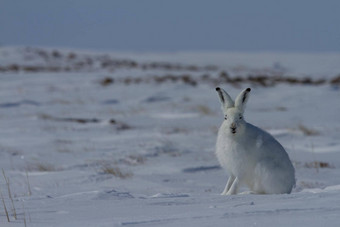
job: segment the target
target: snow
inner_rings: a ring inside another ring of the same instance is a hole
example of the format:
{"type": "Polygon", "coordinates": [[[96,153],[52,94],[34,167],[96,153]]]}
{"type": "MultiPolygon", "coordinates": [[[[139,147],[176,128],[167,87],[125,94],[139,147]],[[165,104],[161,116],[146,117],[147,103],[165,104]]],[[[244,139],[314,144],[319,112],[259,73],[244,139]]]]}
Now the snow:
{"type": "MultiPolygon", "coordinates": [[[[163,68],[151,69],[115,67],[112,71],[100,67],[99,63],[79,70],[54,72],[0,71],[0,164],[9,180],[18,219],[14,220],[11,209],[11,204],[4,178],[0,176],[0,186],[12,223],[7,223],[2,203],[0,207],[0,226],[24,226],[24,218],[28,226],[271,226],[337,226],[340,220],[340,135],[339,106],[340,94],[339,85],[326,83],[319,85],[291,84],[282,83],[267,87],[249,83],[233,84],[220,84],[233,98],[245,87],[253,88],[244,114],[247,121],[268,131],[285,147],[296,169],[297,184],[290,195],[251,195],[220,196],[229,176],[218,165],[214,152],[217,130],[223,119],[214,84],[200,81],[195,86],[179,81],[154,82],[145,79],[170,73],[175,75],[190,74],[194,79],[205,73],[215,76],[223,70],[237,76],[236,68],[242,65],[242,74],[261,72],[278,72],[300,78],[307,75],[317,79],[323,78],[332,79],[340,73],[340,54],[238,53],[187,53],[155,54],[111,53],[107,56],[118,59],[131,59],[138,63],[167,62],[174,64],[201,66],[215,65],[218,69],[195,71],[178,69],[168,70],[163,68]],[[144,78],[143,82],[127,84],[118,80],[127,77],[144,78]],[[106,86],[99,82],[106,77],[114,78],[115,82],[106,86]],[[307,129],[316,132],[309,136],[307,129]],[[29,196],[29,186],[32,192],[29,196]]],[[[64,67],[68,62],[55,59],[45,60],[23,48],[8,47],[0,49],[0,67],[11,64],[24,65],[60,65],[64,67]]],[[[80,60],[89,57],[95,59],[106,54],[101,53],[71,50],[58,50],[64,56],[70,52],[75,52],[80,60]]],[[[40,49],[51,54],[50,48],[40,49]]]]}

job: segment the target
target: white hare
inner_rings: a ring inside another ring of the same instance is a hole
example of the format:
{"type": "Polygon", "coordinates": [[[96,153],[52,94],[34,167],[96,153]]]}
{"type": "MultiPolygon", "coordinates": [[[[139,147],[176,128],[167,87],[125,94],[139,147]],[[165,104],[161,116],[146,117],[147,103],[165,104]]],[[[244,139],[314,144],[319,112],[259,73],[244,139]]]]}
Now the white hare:
{"type": "Polygon", "coordinates": [[[249,187],[250,193],[263,194],[275,194],[290,193],[295,183],[295,171],[287,153],[280,143],[268,133],[261,129],[253,125],[246,122],[243,117],[245,105],[249,97],[250,88],[245,89],[239,94],[234,102],[226,92],[217,86],[216,91],[217,91],[221,102],[224,115],[224,120],[219,130],[216,146],[216,154],[221,166],[229,172],[229,178],[222,195],[228,195],[237,194],[240,185],[245,185],[249,187]]]}

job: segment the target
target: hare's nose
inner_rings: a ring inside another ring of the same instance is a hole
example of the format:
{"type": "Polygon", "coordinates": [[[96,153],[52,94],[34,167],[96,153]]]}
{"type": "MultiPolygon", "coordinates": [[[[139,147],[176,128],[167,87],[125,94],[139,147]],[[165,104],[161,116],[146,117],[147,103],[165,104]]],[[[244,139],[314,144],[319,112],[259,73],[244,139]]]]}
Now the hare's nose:
{"type": "Polygon", "coordinates": [[[236,124],[234,123],[232,123],[230,127],[232,133],[235,134],[236,132],[236,124]]]}

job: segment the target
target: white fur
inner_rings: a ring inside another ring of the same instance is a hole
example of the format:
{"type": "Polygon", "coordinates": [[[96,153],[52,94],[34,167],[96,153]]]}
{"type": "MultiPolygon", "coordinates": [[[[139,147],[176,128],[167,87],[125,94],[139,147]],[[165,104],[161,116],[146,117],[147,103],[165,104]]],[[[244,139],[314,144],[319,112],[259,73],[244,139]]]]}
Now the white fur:
{"type": "Polygon", "coordinates": [[[222,88],[216,88],[219,94],[223,112],[226,118],[219,129],[216,146],[216,154],[221,166],[227,170],[229,174],[229,178],[222,195],[226,195],[237,194],[240,185],[245,185],[249,187],[250,193],[263,194],[275,194],[290,193],[295,183],[295,171],[287,153],[279,142],[267,132],[253,125],[246,122],[243,117],[245,105],[249,97],[250,88],[243,90],[236,99],[234,103],[228,94],[222,88]]]}

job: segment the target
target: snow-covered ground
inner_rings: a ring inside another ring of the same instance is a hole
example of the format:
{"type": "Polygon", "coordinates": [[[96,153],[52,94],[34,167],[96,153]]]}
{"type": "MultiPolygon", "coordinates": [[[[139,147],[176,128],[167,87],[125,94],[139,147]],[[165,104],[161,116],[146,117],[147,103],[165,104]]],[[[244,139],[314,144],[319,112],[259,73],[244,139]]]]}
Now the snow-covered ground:
{"type": "Polygon", "coordinates": [[[13,210],[4,176],[0,175],[0,186],[11,221],[7,221],[2,201],[0,208],[0,226],[37,226],[338,226],[340,219],[340,86],[336,79],[340,72],[340,54],[236,53],[170,53],[166,54],[116,53],[109,54],[86,51],[4,47],[0,51],[0,165],[8,179],[18,220],[13,217],[13,210]],[[218,98],[215,89],[216,84],[222,87],[234,98],[242,88],[253,87],[245,115],[246,120],[270,132],[286,149],[295,166],[297,184],[290,195],[248,195],[220,196],[228,176],[218,165],[214,150],[217,130],[223,119],[218,98]],[[314,85],[303,82],[278,82],[273,86],[264,86],[255,81],[243,80],[239,82],[226,83],[221,76],[221,72],[227,72],[229,78],[256,76],[321,80],[325,81],[314,85]]]}

